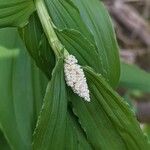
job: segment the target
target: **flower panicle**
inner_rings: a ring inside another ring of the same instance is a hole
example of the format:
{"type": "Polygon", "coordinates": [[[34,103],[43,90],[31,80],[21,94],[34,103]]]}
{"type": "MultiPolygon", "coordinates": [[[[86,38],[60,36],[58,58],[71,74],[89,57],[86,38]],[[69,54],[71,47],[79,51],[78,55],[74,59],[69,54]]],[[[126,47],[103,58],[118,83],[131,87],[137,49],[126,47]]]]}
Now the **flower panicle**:
{"type": "Polygon", "coordinates": [[[85,75],[83,70],[79,64],[78,65],[78,60],[72,55],[68,55],[65,59],[64,70],[65,74],[65,78],[67,85],[71,87],[74,93],[75,93],[82,98],[87,101],[90,102],[90,96],[88,87],[85,75]]]}

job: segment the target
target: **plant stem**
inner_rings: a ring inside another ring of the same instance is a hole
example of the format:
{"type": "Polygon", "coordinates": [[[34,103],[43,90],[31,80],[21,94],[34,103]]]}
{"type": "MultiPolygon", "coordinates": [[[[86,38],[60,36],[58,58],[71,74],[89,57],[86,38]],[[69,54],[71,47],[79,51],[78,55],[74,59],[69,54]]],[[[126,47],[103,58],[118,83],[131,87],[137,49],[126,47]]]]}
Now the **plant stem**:
{"type": "Polygon", "coordinates": [[[36,6],[37,12],[42,25],[44,31],[47,37],[48,41],[54,52],[56,56],[56,58],[61,57],[62,55],[62,50],[64,50],[66,54],[67,52],[67,50],[65,50],[64,46],[62,45],[57,36],[55,32],[53,23],[50,17],[44,2],[43,0],[36,0],[35,4],[36,6]]]}

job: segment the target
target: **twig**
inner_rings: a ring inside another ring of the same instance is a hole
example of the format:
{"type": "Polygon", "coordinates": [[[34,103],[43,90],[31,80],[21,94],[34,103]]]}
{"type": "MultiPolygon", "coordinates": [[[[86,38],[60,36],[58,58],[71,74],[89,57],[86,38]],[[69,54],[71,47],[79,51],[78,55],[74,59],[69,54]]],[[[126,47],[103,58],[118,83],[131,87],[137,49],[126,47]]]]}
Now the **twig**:
{"type": "Polygon", "coordinates": [[[134,64],[136,62],[136,58],[143,55],[147,54],[147,51],[144,49],[122,49],[120,52],[121,59],[125,62],[130,64],[134,64]]]}
{"type": "Polygon", "coordinates": [[[117,0],[118,1],[114,1],[114,3],[108,6],[109,9],[113,16],[121,23],[130,31],[140,38],[142,42],[146,44],[149,48],[150,44],[150,27],[149,25],[135,9],[127,4],[126,4],[122,2],[120,2],[117,0]]]}

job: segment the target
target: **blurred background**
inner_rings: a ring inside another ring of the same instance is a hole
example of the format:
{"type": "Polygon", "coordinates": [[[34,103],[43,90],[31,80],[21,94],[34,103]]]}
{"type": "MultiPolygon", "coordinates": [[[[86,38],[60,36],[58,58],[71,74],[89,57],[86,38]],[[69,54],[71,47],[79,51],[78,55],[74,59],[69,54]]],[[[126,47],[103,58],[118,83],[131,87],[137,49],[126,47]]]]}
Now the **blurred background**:
{"type": "MultiPolygon", "coordinates": [[[[1,62],[0,65],[0,71],[4,74],[2,75],[0,74],[2,80],[0,86],[1,91],[0,112],[0,119],[3,124],[4,130],[2,127],[0,122],[0,150],[10,150],[10,144],[18,149],[24,149],[31,145],[32,138],[32,134],[34,127],[36,123],[36,119],[41,108],[42,102],[47,84],[48,81],[38,68],[35,65],[26,52],[26,49],[19,36],[16,29],[7,28],[0,31],[1,54],[0,57],[1,62]],[[39,93],[37,97],[35,93],[39,93]],[[5,137],[9,138],[6,141],[5,137]],[[13,127],[13,130],[10,128],[13,127]],[[29,111],[25,110],[29,109],[29,111]]],[[[127,101],[131,108],[135,113],[137,117],[141,124],[142,129],[147,135],[150,140],[150,0],[100,0],[104,2],[111,16],[112,20],[117,36],[117,40],[119,44],[120,50],[121,61],[125,62],[123,66],[122,62],[120,82],[117,89],[120,95],[127,101]],[[140,70],[139,68],[143,69],[145,72],[140,70]],[[140,68],[135,67],[135,65],[139,67],[140,68]],[[130,64],[132,65],[125,65],[130,64]]],[[[40,35],[42,39],[45,43],[46,42],[40,32],[39,37],[40,35]]],[[[46,51],[45,53],[40,56],[45,57],[46,51]]],[[[41,47],[47,49],[47,46],[41,47]]],[[[37,46],[34,47],[36,50],[37,46]]]]}
{"type": "MultiPolygon", "coordinates": [[[[148,72],[150,72],[150,0],[105,0],[105,3],[112,17],[112,18],[115,28],[117,35],[117,39],[119,43],[120,49],[120,53],[122,61],[124,61],[129,64],[135,64],[137,65],[148,72]]],[[[126,98],[133,108],[137,115],[138,119],[141,123],[150,123],[150,94],[136,90],[119,89],[119,93],[126,98]]]]}

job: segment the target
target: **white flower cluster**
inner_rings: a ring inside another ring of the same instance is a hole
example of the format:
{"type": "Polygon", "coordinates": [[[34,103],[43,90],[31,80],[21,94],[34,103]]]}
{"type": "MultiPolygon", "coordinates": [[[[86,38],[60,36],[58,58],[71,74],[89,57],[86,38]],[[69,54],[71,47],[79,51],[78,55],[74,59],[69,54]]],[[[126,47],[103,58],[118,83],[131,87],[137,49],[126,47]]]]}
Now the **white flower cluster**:
{"type": "Polygon", "coordinates": [[[71,87],[74,92],[75,93],[81,97],[85,99],[83,100],[90,101],[90,98],[89,91],[87,83],[84,72],[83,71],[83,70],[80,65],[77,64],[78,62],[76,58],[72,55],[68,55],[65,59],[65,63],[64,67],[65,77],[67,85],[71,87]]]}

